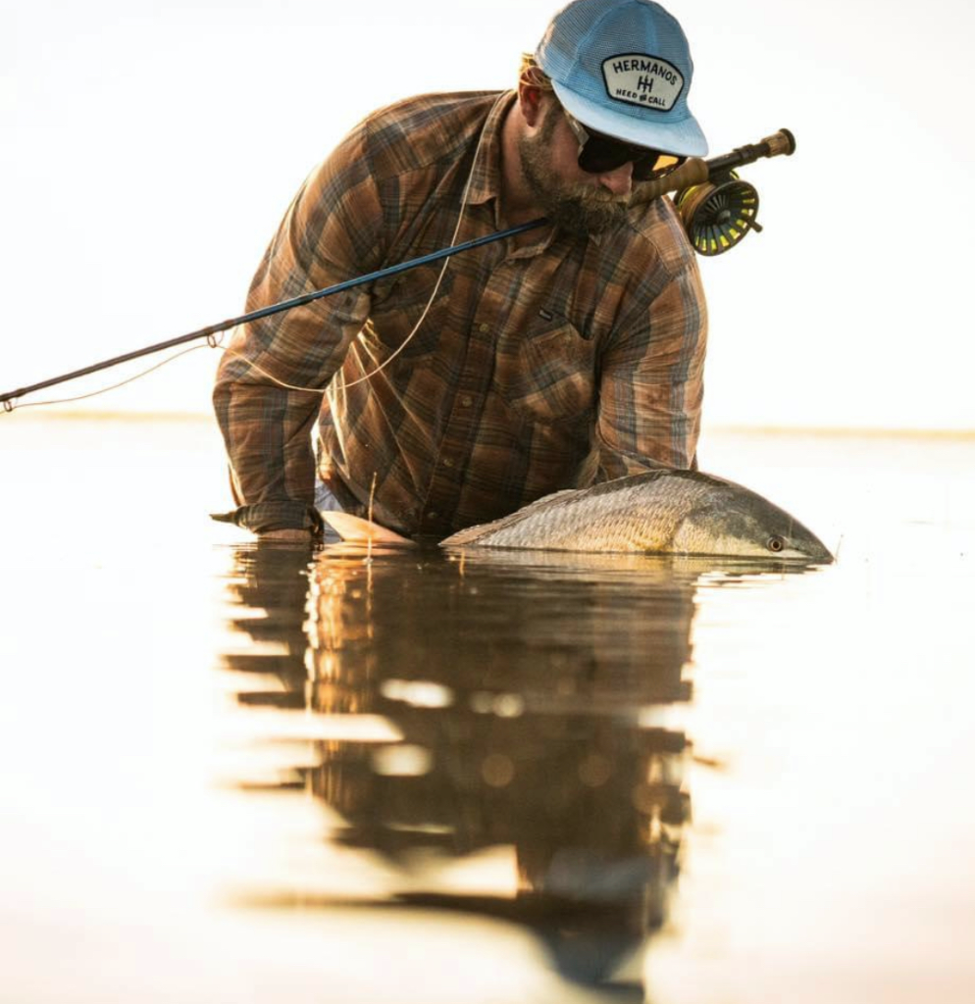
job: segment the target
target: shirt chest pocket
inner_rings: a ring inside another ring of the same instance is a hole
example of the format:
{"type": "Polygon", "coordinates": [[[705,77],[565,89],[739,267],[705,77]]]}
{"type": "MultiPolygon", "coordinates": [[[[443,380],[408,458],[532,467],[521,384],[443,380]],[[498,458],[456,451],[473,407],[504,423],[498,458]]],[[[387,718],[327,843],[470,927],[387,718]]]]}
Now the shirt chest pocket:
{"type": "Polygon", "coordinates": [[[583,338],[573,325],[564,323],[542,332],[517,336],[501,346],[497,359],[494,380],[495,389],[508,405],[522,416],[534,422],[548,424],[582,420],[593,415],[597,401],[597,356],[594,341],[583,338]]]}

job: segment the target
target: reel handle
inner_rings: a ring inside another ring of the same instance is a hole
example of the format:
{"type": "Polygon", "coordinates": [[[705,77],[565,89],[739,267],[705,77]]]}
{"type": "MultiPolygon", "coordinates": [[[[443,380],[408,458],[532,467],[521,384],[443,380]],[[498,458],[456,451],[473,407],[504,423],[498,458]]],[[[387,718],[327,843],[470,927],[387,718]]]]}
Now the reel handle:
{"type": "Polygon", "coordinates": [[[704,183],[715,177],[762,158],[793,154],[796,148],[796,141],[789,129],[782,129],[756,143],[737,148],[730,153],[711,159],[691,158],[673,171],[661,178],[648,182],[637,183],[632,197],[632,204],[643,204],[670,193],[704,183]]]}

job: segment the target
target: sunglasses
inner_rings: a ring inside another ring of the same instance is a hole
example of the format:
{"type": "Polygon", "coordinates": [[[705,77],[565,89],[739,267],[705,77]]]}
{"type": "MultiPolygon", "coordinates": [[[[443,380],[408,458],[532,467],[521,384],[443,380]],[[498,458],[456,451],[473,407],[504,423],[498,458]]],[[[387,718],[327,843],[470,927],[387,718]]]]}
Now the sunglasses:
{"type": "Polygon", "coordinates": [[[579,143],[577,163],[579,167],[587,173],[600,174],[611,172],[628,163],[632,163],[632,177],[637,181],[649,181],[666,175],[684,163],[687,158],[627,143],[585,127],[563,109],[569,125],[579,143]]]}

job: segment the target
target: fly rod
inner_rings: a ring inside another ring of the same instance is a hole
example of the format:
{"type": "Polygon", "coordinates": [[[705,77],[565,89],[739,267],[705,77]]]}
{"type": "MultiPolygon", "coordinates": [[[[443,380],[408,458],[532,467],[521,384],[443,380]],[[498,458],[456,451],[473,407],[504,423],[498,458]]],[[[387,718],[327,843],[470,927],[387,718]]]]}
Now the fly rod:
{"type": "MultiPolygon", "coordinates": [[[[632,200],[634,204],[644,203],[677,191],[676,204],[692,244],[701,254],[712,255],[721,253],[739,241],[750,230],[762,230],[755,220],[758,197],[752,185],[737,178],[734,169],[762,158],[794,153],[795,145],[793,134],[784,129],[757,143],[737,148],[730,153],[708,160],[691,158],[661,178],[636,185],[632,200]]],[[[360,285],[372,282],[482,246],[527,232],[547,224],[547,218],[540,218],[366,274],[211,325],[186,334],[117,356],[68,373],[0,394],[0,402],[5,412],[14,411],[16,400],[34,392],[101,371],[132,360],[200,339],[207,339],[212,346],[218,346],[214,336],[231,328],[298,307],[360,285]]]]}

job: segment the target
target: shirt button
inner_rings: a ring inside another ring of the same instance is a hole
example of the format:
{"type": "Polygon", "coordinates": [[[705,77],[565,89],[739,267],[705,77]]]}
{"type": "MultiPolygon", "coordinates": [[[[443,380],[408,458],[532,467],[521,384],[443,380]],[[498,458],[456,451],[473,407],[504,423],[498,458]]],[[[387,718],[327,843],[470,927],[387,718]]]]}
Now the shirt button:
{"type": "Polygon", "coordinates": [[[487,333],[490,329],[489,324],[485,323],[481,323],[478,330],[482,333],[487,333]]]}
{"type": "Polygon", "coordinates": [[[442,462],[444,466],[450,468],[454,466],[454,461],[450,458],[443,458],[442,462]]]}
{"type": "Polygon", "coordinates": [[[472,406],[473,401],[472,397],[468,395],[464,395],[460,399],[462,406],[467,408],[472,406]]]}

